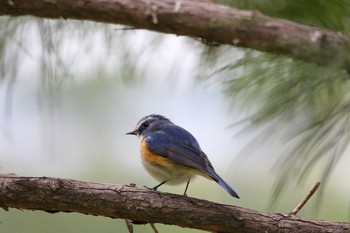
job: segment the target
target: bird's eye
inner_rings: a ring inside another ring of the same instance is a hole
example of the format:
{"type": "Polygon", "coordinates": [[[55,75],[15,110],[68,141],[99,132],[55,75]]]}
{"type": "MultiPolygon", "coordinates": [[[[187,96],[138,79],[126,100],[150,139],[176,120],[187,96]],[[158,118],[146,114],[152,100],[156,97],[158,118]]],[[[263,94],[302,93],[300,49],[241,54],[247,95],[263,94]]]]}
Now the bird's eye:
{"type": "Polygon", "coordinates": [[[141,126],[142,129],[144,129],[148,127],[149,126],[149,122],[144,122],[141,126]]]}

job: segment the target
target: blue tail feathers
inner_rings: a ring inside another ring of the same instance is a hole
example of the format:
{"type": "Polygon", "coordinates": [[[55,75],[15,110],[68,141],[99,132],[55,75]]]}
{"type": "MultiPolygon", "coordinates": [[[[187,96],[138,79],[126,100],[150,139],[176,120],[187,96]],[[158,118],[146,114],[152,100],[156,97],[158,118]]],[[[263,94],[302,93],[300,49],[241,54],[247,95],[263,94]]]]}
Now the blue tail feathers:
{"type": "Polygon", "coordinates": [[[230,195],[239,199],[240,198],[236,192],[223,180],[218,176],[217,178],[218,178],[216,182],[227,191],[230,195]]]}
{"type": "Polygon", "coordinates": [[[230,195],[239,199],[240,198],[236,192],[219,176],[214,170],[213,168],[209,167],[208,168],[208,172],[211,178],[215,181],[230,194],[230,195]]]}

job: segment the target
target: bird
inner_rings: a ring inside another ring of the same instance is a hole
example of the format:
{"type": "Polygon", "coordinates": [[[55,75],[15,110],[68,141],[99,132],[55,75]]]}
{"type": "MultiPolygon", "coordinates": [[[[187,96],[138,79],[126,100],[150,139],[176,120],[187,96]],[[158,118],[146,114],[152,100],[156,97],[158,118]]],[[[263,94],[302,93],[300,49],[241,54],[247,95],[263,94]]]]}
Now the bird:
{"type": "Polygon", "coordinates": [[[202,150],[196,139],[190,132],[175,124],[163,115],[156,114],[152,114],[144,117],[138,121],[135,130],[125,134],[130,135],[136,135],[140,140],[140,151],[142,164],[147,172],[160,183],[151,189],[156,191],[162,184],[174,185],[186,183],[184,195],[185,197],[190,182],[192,178],[198,175],[213,180],[228,192],[232,197],[239,198],[238,194],[217,174],[207,156],[202,150]]]}

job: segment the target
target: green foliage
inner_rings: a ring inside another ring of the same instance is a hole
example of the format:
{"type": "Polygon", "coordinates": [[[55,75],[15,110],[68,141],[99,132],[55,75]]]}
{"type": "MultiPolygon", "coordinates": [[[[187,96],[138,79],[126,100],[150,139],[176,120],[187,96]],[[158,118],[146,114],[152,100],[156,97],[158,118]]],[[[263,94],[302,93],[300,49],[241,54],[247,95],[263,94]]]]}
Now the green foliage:
{"type": "Polygon", "coordinates": [[[246,101],[252,101],[259,102],[258,114],[252,119],[254,123],[259,124],[264,123],[272,118],[277,116],[286,120],[296,117],[297,111],[302,109],[307,112],[313,122],[321,122],[328,118],[343,101],[347,92],[347,85],[343,85],[348,82],[348,74],[343,70],[334,70],[309,64],[279,56],[266,54],[262,55],[254,52],[247,52],[245,57],[230,65],[223,67],[220,72],[241,68],[243,73],[236,78],[227,74],[223,76],[228,95],[244,94],[246,101]]]}
{"type": "Polygon", "coordinates": [[[278,56],[248,52],[244,57],[233,64],[223,67],[212,75],[220,75],[225,85],[227,95],[235,97],[239,95],[244,102],[240,104],[245,108],[253,109],[253,114],[244,120],[250,124],[247,128],[267,125],[273,123],[260,136],[266,138],[273,138],[280,136],[270,129],[279,121],[280,131],[284,131],[288,140],[297,140],[295,147],[289,153],[281,155],[275,166],[280,178],[275,191],[276,196],[281,192],[287,179],[295,179],[295,175],[299,176],[300,181],[310,172],[312,167],[325,157],[330,157],[324,171],[323,180],[327,179],[349,142],[350,117],[348,113],[350,109],[348,89],[349,75],[343,70],[333,70],[278,56]],[[229,75],[230,71],[235,73],[229,75]]]}
{"type": "MultiPolygon", "coordinates": [[[[285,143],[288,152],[280,156],[279,160],[274,165],[279,178],[274,193],[276,198],[291,180],[303,181],[311,172],[313,167],[323,161],[324,169],[320,179],[327,180],[350,142],[350,100],[348,92],[350,76],[345,70],[328,68],[293,60],[285,57],[250,51],[246,51],[241,59],[222,67],[211,75],[220,77],[225,85],[227,95],[233,97],[231,101],[237,103],[237,96],[239,96],[245,110],[249,109],[252,114],[242,122],[248,123],[247,129],[259,127],[267,127],[259,137],[268,138],[280,137],[280,134],[276,134],[276,123],[287,140],[280,143],[285,143]]],[[[318,0],[304,1],[259,0],[255,1],[223,0],[222,3],[239,8],[257,10],[269,15],[283,18],[347,33],[349,33],[350,5],[348,1],[322,1],[318,0]]],[[[256,142],[253,140],[248,146],[252,146],[256,142]]]]}
{"type": "Polygon", "coordinates": [[[326,28],[337,31],[340,31],[348,33],[350,32],[350,16],[349,12],[350,8],[350,2],[346,0],[329,1],[319,0],[307,0],[309,1],[297,0],[292,1],[284,0],[251,0],[247,1],[235,0],[219,0],[218,2],[234,7],[244,9],[257,10],[274,17],[283,18],[302,23],[326,28]]]}

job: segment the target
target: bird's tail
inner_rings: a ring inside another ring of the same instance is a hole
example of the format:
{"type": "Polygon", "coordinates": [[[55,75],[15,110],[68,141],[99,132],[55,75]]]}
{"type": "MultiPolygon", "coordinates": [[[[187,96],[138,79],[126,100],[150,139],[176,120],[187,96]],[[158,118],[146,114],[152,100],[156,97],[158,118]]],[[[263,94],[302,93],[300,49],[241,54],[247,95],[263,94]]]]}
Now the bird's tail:
{"type": "Polygon", "coordinates": [[[219,176],[215,171],[213,168],[208,166],[208,171],[209,173],[211,178],[215,181],[223,188],[232,196],[238,198],[240,198],[236,192],[219,176]]]}

